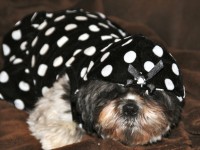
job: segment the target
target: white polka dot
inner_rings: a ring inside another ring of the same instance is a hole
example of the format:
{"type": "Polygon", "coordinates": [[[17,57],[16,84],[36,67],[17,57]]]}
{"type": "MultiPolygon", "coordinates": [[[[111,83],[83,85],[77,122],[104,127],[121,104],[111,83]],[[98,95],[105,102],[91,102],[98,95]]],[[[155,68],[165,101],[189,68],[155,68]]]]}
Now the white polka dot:
{"type": "Polygon", "coordinates": [[[56,76],[56,80],[61,77],[60,76],[58,73],[56,76]]]}
{"type": "Polygon", "coordinates": [[[0,93],[0,99],[4,99],[3,95],[0,93]]]}
{"type": "Polygon", "coordinates": [[[186,94],[185,86],[183,86],[183,98],[185,98],[186,94]]]}
{"type": "Polygon", "coordinates": [[[76,13],[78,11],[76,10],[66,10],[67,13],[76,13]]]}
{"type": "Polygon", "coordinates": [[[168,54],[171,56],[174,61],[176,61],[176,60],[171,53],[168,54]]]}
{"type": "Polygon", "coordinates": [[[146,61],[144,64],[144,68],[147,72],[152,71],[150,70],[154,67],[154,63],[153,63],[150,61],[146,61]]]}
{"type": "Polygon", "coordinates": [[[120,29],[118,30],[120,34],[124,37],[126,36],[126,33],[120,29]]]}
{"type": "Polygon", "coordinates": [[[77,16],[74,18],[78,21],[86,21],[87,19],[87,17],[85,16],[77,16]]]}
{"type": "Polygon", "coordinates": [[[31,18],[32,23],[36,17],[38,13],[36,11],[31,18]]]}
{"type": "Polygon", "coordinates": [[[108,65],[104,67],[101,72],[102,76],[107,77],[112,73],[113,67],[110,65],[108,65]]]}
{"type": "Polygon", "coordinates": [[[45,20],[39,25],[38,30],[43,30],[47,25],[47,21],[45,20]]]}
{"type": "Polygon", "coordinates": [[[132,42],[133,39],[131,39],[129,40],[123,44],[121,45],[123,46],[127,45],[132,42]]]}
{"type": "Polygon", "coordinates": [[[88,67],[87,72],[90,72],[91,68],[94,66],[94,62],[92,61],[91,61],[88,67]]]}
{"type": "Polygon", "coordinates": [[[75,56],[81,52],[82,50],[81,49],[77,49],[73,54],[73,56],[75,56]]]}
{"type": "Polygon", "coordinates": [[[69,14],[72,13],[76,13],[77,12],[76,8],[75,10],[67,10],[65,11],[69,14]]]}
{"type": "Polygon", "coordinates": [[[103,62],[107,57],[108,59],[108,57],[110,54],[110,52],[107,52],[101,57],[100,61],[103,62]]]}
{"type": "Polygon", "coordinates": [[[117,35],[112,33],[111,35],[113,38],[117,38],[118,40],[119,36],[117,36],[117,35]]]}
{"type": "Polygon", "coordinates": [[[104,14],[100,12],[98,12],[99,16],[104,19],[106,18],[104,14]]]}
{"type": "Polygon", "coordinates": [[[80,41],[84,41],[88,39],[89,38],[89,34],[85,33],[83,34],[78,37],[79,42],[80,41]]]}
{"type": "Polygon", "coordinates": [[[115,28],[117,27],[113,25],[110,20],[107,20],[108,25],[114,28],[115,28]]]}
{"type": "Polygon", "coordinates": [[[98,23],[98,25],[104,28],[108,29],[109,27],[109,26],[103,23],[98,23]]]}
{"type": "Polygon", "coordinates": [[[36,29],[39,27],[39,24],[32,24],[31,26],[36,29]]]}
{"type": "Polygon", "coordinates": [[[184,101],[183,100],[183,98],[178,96],[177,97],[180,102],[184,101]]]}
{"type": "Polygon", "coordinates": [[[44,96],[49,90],[49,88],[45,86],[42,88],[42,95],[44,96]]]}
{"type": "Polygon", "coordinates": [[[53,14],[51,13],[46,13],[46,17],[48,18],[52,18],[53,16],[53,14]]]}
{"type": "Polygon", "coordinates": [[[77,26],[76,24],[69,24],[65,26],[65,30],[68,31],[70,31],[78,27],[77,26]]]}
{"type": "Polygon", "coordinates": [[[121,39],[115,39],[114,43],[115,41],[115,43],[121,41],[121,39]]]}
{"type": "Polygon", "coordinates": [[[17,98],[14,102],[15,107],[20,110],[23,110],[25,107],[24,102],[22,100],[18,99],[17,98]]]}
{"type": "Polygon", "coordinates": [[[26,92],[30,90],[30,85],[27,83],[23,81],[20,81],[19,86],[20,90],[25,91],[26,92]]]}
{"type": "Polygon", "coordinates": [[[11,62],[17,57],[14,55],[10,57],[9,61],[11,62]]]}
{"type": "Polygon", "coordinates": [[[53,27],[49,28],[45,33],[45,36],[49,36],[50,35],[55,31],[55,27],[53,27]]]}
{"type": "Polygon", "coordinates": [[[87,79],[87,75],[85,75],[83,79],[85,81],[89,80],[87,79]]]}
{"type": "Polygon", "coordinates": [[[24,61],[20,58],[17,58],[13,61],[13,65],[14,63],[15,65],[23,62],[24,61]]]}
{"type": "Polygon", "coordinates": [[[127,36],[123,39],[128,39],[132,36],[127,36]]]}
{"type": "Polygon", "coordinates": [[[163,56],[163,50],[160,46],[156,45],[153,49],[153,52],[156,56],[161,57],[163,56]]]}
{"type": "Polygon", "coordinates": [[[26,54],[27,55],[29,55],[29,51],[27,49],[26,54]]]}
{"type": "Polygon", "coordinates": [[[8,56],[9,55],[11,51],[10,47],[6,44],[4,44],[2,45],[3,51],[4,56],[8,56]]]}
{"type": "Polygon", "coordinates": [[[96,48],[94,46],[90,46],[92,47],[89,47],[84,50],[84,54],[88,56],[91,56],[96,52],[96,48]]]}
{"type": "Polygon", "coordinates": [[[66,67],[71,67],[71,64],[75,61],[75,57],[72,57],[65,63],[66,67]]]}
{"type": "Polygon", "coordinates": [[[62,36],[57,42],[58,47],[62,47],[68,40],[68,37],[64,36],[62,36]]]}
{"type": "Polygon", "coordinates": [[[36,86],[36,82],[37,83],[35,79],[33,81],[34,86],[35,84],[36,86]]]}
{"type": "Polygon", "coordinates": [[[99,32],[100,30],[98,26],[94,25],[90,25],[89,28],[90,31],[93,32],[99,32]]]}
{"type": "Polygon", "coordinates": [[[114,38],[110,35],[103,35],[102,37],[101,35],[101,40],[104,40],[102,41],[107,40],[114,38]]]}
{"type": "Polygon", "coordinates": [[[87,69],[85,66],[81,71],[80,76],[82,78],[85,76],[87,69]]]}
{"type": "Polygon", "coordinates": [[[165,78],[165,82],[164,80],[166,88],[169,90],[173,90],[174,89],[174,85],[172,81],[172,80],[167,78],[166,80],[165,78]]]}
{"type": "Polygon", "coordinates": [[[26,50],[28,42],[27,44],[27,41],[25,41],[21,43],[20,48],[22,51],[26,50]]]}
{"type": "Polygon", "coordinates": [[[14,25],[17,26],[21,24],[21,21],[19,21],[14,25]]]}
{"type": "Polygon", "coordinates": [[[36,36],[32,42],[31,45],[33,48],[35,46],[38,40],[38,36],[36,36]]]}
{"type": "Polygon", "coordinates": [[[31,66],[34,67],[35,66],[36,58],[34,54],[31,59],[31,66]]]}
{"type": "Polygon", "coordinates": [[[179,71],[178,67],[174,62],[172,65],[172,70],[174,73],[175,74],[178,76],[179,75],[179,71]]]}
{"type": "Polygon", "coordinates": [[[111,42],[108,46],[104,47],[101,51],[102,52],[106,51],[112,44],[111,42]]]}
{"type": "Polygon", "coordinates": [[[63,16],[60,16],[54,19],[55,22],[58,22],[64,19],[65,19],[65,15],[61,15],[63,16]]]}
{"type": "Polygon", "coordinates": [[[21,30],[17,30],[13,31],[11,35],[14,40],[19,40],[23,37],[22,36],[21,30]]]}
{"type": "Polygon", "coordinates": [[[49,67],[45,64],[40,64],[40,65],[37,72],[39,76],[43,77],[44,75],[45,77],[46,72],[48,68],[49,67]]]}
{"type": "Polygon", "coordinates": [[[87,16],[92,18],[96,18],[95,19],[99,17],[95,16],[97,15],[91,14],[88,13],[87,16]]]}
{"type": "Polygon", "coordinates": [[[48,44],[44,44],[40,50],[39,54],[40,52],[40,55],[45,55],[49,49],[49,45],[48,44]]]}
{"type": "Polygon", "coordinates": [[[25,70],[25,73],[29,74],[30,72],[30,71],[27,67],[25,70]]]}
{"type": "Polygon", "coordinates": [[[128,51],[124,56],[124,61],[127,63],[133,63],[135,61],[136,57],[136,53],[133,51],[128,51]]]}
{"type": "Polygon", "coordinates": [[[6,71],[2,71],[0,74],[0,81],[1,83],[5,83],[8,82],[9,78],[9,76],[6,71]]]}
{"type": "Polygon", "coordinates": [[[61,66],[63,62],[63,58],[64,57],[60,56],[56,58],[55,59],[53,63],[53,66],[56,67],[60,66],[60,64],[61,66]]]}

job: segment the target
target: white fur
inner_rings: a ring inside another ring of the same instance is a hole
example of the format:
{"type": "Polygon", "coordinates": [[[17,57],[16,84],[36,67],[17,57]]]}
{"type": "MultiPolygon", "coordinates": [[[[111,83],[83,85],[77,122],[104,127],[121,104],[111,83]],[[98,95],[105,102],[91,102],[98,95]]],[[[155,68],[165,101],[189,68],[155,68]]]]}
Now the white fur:
{"type": "Polygon", "coordinates": [[[62,99],[62,95],[70,91],[65,91],[62,85],[66,83],[68,87],[69,85],[69,80],[67,76],[63,76],[63,77],[58,80],[58,81],[54,83],[53,87],[43,93],[43,97],[40,98],[36,105],[35,109],[31,112],[27,122],[29,124],[29,128],[31,131],[33,136],[35,136],[41,142],[42,146],[43,149],[47,150],[56,148],[71,144],[80,141],[82,137],[83,133],[82,129],[72,120],[71,108],[70,104],[70,100],[66,100],[62,99]]]}

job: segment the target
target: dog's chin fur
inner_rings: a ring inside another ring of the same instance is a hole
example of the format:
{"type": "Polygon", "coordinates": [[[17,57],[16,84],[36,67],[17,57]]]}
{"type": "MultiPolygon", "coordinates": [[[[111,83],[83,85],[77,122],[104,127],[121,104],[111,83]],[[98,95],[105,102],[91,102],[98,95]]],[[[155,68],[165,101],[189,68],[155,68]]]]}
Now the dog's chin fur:
{"type": "Polygon", "coordinates": [[[114,140],[119,141],[127,145],[134,145],[151,143],[160,140],[170,129],[174,125],[178,122],[181,110],[181,106],[179,106],[177,98],[173,94],[162,91],[156,91],[151,95],[146,94],[146,91],[135,88],[127,88],[118,84],[95,80],[89,81],[81,87],[75,96],[70,96],[69,78],[65,75],[56,82],[54,83],[53,87],[45,92],[36,105],[35,109],[31,112],[28,121],[29,127],[35,137],[40,140],[43,149],[51,149],[78,142],[80,141],[85,132],[93,134],[94,133],[103,138],[110,138],[114,140]],[[72,120],[70,97],[76,102],[75,111],[73,110],[77,114],[81,116],[81,122],[83,125],[84,131],[78,124],[72,120]],[[133,114],[129,113],[124,113],[123,108],[126,104],[132,104],[136,105],[138,109],[133,114]]]}

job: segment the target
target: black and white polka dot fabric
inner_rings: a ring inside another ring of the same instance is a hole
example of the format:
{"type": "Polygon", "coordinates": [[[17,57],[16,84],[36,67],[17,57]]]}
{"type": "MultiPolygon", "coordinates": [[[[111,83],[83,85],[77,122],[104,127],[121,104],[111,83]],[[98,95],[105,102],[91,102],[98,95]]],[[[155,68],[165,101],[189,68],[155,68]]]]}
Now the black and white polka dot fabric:
{"type": "Polygon", "coordinates": [[[80,87],[83,84],[89,80],[95,79],[117,83],[123,86],[137,86],[149,90],[164,90],[173,92],[182,103],[184,96],[184,89],[179,69],[174,59],[165,49],[142,36],[138,35],[129,35],[116,25],[110,21],[102,13],[92,13],[81,10],[69,10],[52,13],[40,12],[36,12],[17,22],[15,26],[5,37],[2,44],[5,61],[4,67],[0,73],[0,89],[1,97],[10,101],[19,109],[29,109],[33,107],[39,97],[62,75],[66,73],[69,75],[71,83],[72,93],[75,93],[80,87]]]}

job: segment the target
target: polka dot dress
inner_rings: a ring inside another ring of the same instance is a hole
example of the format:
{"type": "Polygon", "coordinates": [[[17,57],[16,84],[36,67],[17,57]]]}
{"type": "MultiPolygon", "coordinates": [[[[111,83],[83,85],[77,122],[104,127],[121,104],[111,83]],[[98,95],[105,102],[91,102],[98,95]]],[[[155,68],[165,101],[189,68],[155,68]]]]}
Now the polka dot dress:
{"type": "Polygon", "coordinates": [[[136,35],[129,35],[122,29],[113,23],[100,13],[91,13],[81,9],[77,10],[69,10],[52,13],[42,12],[36,12],[27,16],[20,21],[18,21],[14,27],[4,38],[2,45],[5,62],[4,68],[0,71],[0,97],[12,102],[18,109],[32,109],[38,98],[42,96],[42,93],[52,86],[55,81],[61,76],[66,73],[70,76],[72,94],[79,89],[81,85],[90,80],[94,79],[117,83],[123,86],[137,86],[149,90],[148,87],[154,87],[153,90],[166,90],[174,93],[181,103],[184,97],[184,90],[179,69],[174,59],[165,49],[142,36],[136,35]]]}

